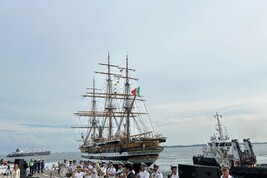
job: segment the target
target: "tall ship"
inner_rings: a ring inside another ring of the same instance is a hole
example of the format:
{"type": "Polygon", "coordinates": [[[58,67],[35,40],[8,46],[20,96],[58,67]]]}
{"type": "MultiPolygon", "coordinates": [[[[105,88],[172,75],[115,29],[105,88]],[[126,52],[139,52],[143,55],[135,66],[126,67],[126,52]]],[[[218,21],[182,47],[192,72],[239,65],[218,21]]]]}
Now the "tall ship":
{"type": "Polygon", "coordinates": [[[103,69],[94,73],[101,79],[94,79],[93,82],[92,88],[88,88],[86,92],[81,96],[85,99],[89,99],[89,101],[85,103],[85,109],[77,112],[75,114],[80,120],[80,125],[72,127],[74,129],[79,129],[81,137],[78,140],[82,158],[89,159],[94,162],[106,162],[113,161],[115,165],[121,162],[132,162],[135,167],[139,167],[141,162],[146,163],[148,167],[156,161],[163,150],[163,148],[160,144],[166,141],[167,138],[155,132],[153,126],[146,108],[144,97],[140,94],[140,87],[138,84],[138,78],[134,77],[135,69],[129,67],[128,56],[126,56],[125,64],[123,66],[115,65],[110,63],[110,57],[109,53],[107,63],[98,63],[103,69]],[[103,88],[96,88],[96,82],[100,82],[105,81],[102,84],[103,88]]]}
{"type": "Polygon", "coordinates": [[[7,157],[20,157],[33,156],[37,156],[50,155],[50,151],[45,149],[41,150],[24,150],[17,148],[15,152],[12,152],[7,155],[7,157]]]}
{"type": "Polygon", "coordinates": [[[223,165],[226,165],[230,167],[230,171],[232,176],[241,178],[252,177],[267,178],[267,164],[257,164],[257,159],[253,149],[252,143],[251,143],[249,138],[243,139],[243,143],[239,143],[237,139],[231,139],[223,128],[220,119],[223,116],[216,113],[214,117],[217,121],[216,128],[216,133],[210,137],[210,142],[206,143],[208,144],[202,148],[202,155],[193,156],[193,161],[194,165],[216,166],[219,167],[223,165]]]}

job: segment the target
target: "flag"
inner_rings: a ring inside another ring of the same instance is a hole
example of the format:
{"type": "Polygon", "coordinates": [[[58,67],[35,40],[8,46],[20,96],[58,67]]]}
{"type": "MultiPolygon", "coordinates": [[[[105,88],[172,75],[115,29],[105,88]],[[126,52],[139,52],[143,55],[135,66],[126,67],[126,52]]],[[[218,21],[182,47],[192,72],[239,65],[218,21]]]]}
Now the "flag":
{"type": "Polygon", "coordinates": [[[131,91],[131,92],[134,96],[138,95],[136,96],[140,96],[140,85],[139,87],[134,89],[134,90],[131,91]]]}

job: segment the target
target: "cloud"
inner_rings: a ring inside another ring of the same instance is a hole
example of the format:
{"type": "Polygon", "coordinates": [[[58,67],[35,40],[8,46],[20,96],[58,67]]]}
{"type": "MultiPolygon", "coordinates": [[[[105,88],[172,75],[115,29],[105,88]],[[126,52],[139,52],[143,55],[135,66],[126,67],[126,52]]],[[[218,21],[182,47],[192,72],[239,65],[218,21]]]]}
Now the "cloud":
{"type": "Polygon", "coordinates": [[[21,124],[19,125],[24,126],[28,128],[69,128],[72,126],[70,125],[52,125],[38,124],[21,124]]]}
{"type": "Polygon", "coordinates": [[[250,138],[255,141],[265,141],[265,136],[267,133],[263,126],[267,117],[267,113],[265,107],[267,104],[266,100],[267,96],[265,93],[253,96],[245,96],[237,98],[226,98],[208,99],[199,101],[181,102],[166,103],[152,106],[151,111],[151,116],[154,121],[154,126],[168,137],[167,144],[171,145],[177,142],[186,144],[199,143],[206,143],[211,135],[215,132],[215,128],[216,121],[213,116],[217,112],[223,116],[221,119],[222,124],[226,127],[228,132],[231,137],[241,139],[246,138],[250,138]]]}

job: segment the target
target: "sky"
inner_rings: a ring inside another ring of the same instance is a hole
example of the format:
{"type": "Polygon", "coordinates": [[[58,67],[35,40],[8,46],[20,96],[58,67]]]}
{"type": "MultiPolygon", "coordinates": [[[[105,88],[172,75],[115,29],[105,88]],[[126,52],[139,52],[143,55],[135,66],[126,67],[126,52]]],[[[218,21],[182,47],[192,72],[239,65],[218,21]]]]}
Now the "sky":
{"type": "Polygon", "coordinates": [[[223,115],[221,122],[227,129],[229,136],[241,140],[245,138],[251,138],[252,142],[260,142],[267,141],[267,109],[267,58],[266,48],[267,36],[267,2],[259,0],[255,1],[241,0],[232,1],[194,0],[189,1],[179,0],[137,0],[131,1],[119,0],[103,1],[83,0],[79,1],[61,0],[16,1],[0,0],[0,7],[0,114],[0,131],[1,137],[0,154],[5,154],[18,148],[39,148],[46,147],[54,152],[78,151],[77,136],[70,127],[78,123],[77,118],[72,114],[80,109],[82,100],[80,96],[91,84],[99,63],[106,62],[109,51],[112,63],[121,64],[128,53],[130,66],[136,68],[136,74],[140,80],[141,91],[146,100],[146,105],[156,131],[168,137],[166,145],[182,145],[206,143],[215,130],[215,121],[214,116],[216,112],[223,115]]]}

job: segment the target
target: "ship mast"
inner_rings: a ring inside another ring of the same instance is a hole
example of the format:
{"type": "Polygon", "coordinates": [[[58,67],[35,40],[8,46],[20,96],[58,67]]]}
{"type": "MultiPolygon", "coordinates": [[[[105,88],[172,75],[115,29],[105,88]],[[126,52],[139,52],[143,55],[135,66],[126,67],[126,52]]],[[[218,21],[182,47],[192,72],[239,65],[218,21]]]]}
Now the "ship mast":
{"type": "Polygon", "coordinates": [[[127,77],[129,77],[128,64],[128,54],[126,57],[126,73],[125,88],[126,99],[125,108],[127,113],[125,114],[127,114],[126,119],[126,132],[127,140],[129,140],[130,136],[130,110],[131,112],[130,108],[129,93],[130,86],[129,82],[129,78],[127,77]]]}
{"type": "MultiPolygon", "coordinates": [[[[96,98],[95,100],[96,96],[96,92],[95,83],[95,79],[93,79],[93,87],[92,91],[93,90],[92,105],[92,112],[93,118],[91,123],[92,123],[93,132],[92,139],[95,140],[96,138],[96,133],[97,123],[98,123],[96,119],[96,98]]],[[[89,135],[88,133],[87,138],[89,135]]]]}
{"type": "Polygon", "coordinates": [[[108,52],[108,63],[107,67],[108,65],[107,81],[107,102],[105,108],[106,109],[108,110],[106,118],[107,116],[109,120],[108,133],[108,139],[111,140],[112,134],[112,121],[113,109],[115,109],[113,105],[112,98],[112,82],[111,78],[110,59],[110,55],[108,52]]]}
{"type": "MultiPolygon", "coordinates": [[[[84,143],[84,145],[87,145],[89,142],[89,137],[92,130],[93,128],[93,132],[90,139],[95,140],[97,139],[96,130],[99,129],[97,124],[100,122],[95,118],[97,117],[96,104],[96,91],[100,89],[96,89],[95,84],[95,79],[93,79],[93,88],[87,88],[87,89],[92,91],[92,109],[90,114],[88,115],[84,115],[82,111],[74,114],[81,116],[85,116],[92,117],[92,118],[88,120],[88,126],[82,127],[84,126],[78,127],[72,127],[70,128],[77,129],[77,128],[84,129],[84,128],[88,129],[86,135],[85,139],[84,140],[84,136],[82,133],[82,140],[84,143]]],[[[84,97],[86,96],[85,94],[84,97]]]]}
{"type": "Polygon", "coordinates": [[[87,143],[91,132],[93,128],[93,132],[91,136],[91,139],[94,140],[96,139],[96,130],[98,127],[97,125],[98,121],[96,119],[96,91],[97,89],[95,87],[95,79],[93,79],[93,88],[88,88],[91,89],[93,93],[92,100],[92,119],[88,121],[89,123],[88,127],[89,129],[85,139],[84,142],[87,143]]]}

